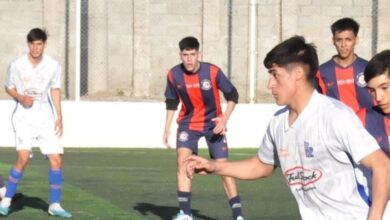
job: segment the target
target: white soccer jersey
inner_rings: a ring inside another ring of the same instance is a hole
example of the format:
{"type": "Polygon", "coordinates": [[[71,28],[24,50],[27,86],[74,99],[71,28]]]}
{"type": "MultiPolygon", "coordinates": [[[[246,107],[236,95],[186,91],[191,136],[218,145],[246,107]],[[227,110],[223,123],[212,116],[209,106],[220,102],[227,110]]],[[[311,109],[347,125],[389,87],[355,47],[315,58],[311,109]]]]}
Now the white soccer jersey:
{"type": "Polygon", "coordinates": [[[34,68],[28,59],[28,55],[24,55],[10,64],[5,85],[8,88],[15,88],[19,94],[27,94],[33,97],[34,102],[31,108],[24,108],[19,102],[13,116],[17,117],[27,124],[31,123],[34,124],[42,123],[42,120],[54,120],[54,107],[51,101],[50,94],[50,89],[55,88],[60,88],[61,84],[61,71],[60,64],[55,60],[49,56],[43,54],[43,58],[39,64],[34,68]]]}
{"type": "Polygon", "coordinates": [[[288,123],[289,108],[284,108],[276,113],[270,123],[259,150],[258,155],[261,161],[281,167],[286,181],[297,201],[302,219],[307,220],[338,219],[347,220],[367,219],[369,208],[368,204],[365,200],[366,195],[362,196],[357,187],[357,181],[351,159],[356,165],[363,158],[379,148],[374,138],[366,131],[357,117],[352,110],[337,100],[322,95],[314,91],[308,104],[290,127],[288,123]]]}

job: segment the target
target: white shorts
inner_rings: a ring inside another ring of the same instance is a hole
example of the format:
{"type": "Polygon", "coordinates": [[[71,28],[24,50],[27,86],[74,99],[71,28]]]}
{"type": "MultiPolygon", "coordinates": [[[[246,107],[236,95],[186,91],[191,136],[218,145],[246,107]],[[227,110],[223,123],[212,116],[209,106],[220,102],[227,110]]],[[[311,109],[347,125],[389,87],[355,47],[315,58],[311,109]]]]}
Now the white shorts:
{"type": "Polygon", "coordinates": [[[38,125],[34,125],[34,123],[27,123],[21,119],[19,120],[14,117],[13,123],[14,121],[15,137],[16,147],[17,151],[22,150],[31,150],[33,145],[36,144],[40,147],[41,152],[46,155],[51,154],[63,154],[63,148],[60,143],[59,137],[55,134],[54,122],[51,120],[46,121],[38,125]]]}

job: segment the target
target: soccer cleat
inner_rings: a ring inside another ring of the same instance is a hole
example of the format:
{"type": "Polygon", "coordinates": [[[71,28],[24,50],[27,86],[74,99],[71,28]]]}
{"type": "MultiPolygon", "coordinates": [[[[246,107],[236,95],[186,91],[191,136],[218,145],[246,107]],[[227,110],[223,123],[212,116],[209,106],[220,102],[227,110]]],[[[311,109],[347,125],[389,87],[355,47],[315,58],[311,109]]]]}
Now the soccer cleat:
{"type": "Polygon", "coordinates": [[[190,215],[185,214],[181,209],[180,211],[177,215],[173,220],[193,220],[192,216],[190,215]]]}
{"type": "Polygon", "coordinates": [[[239,216],[235,219],[238,220],[243,220],[245,219],[241,216],[239,216]]]}
{"type": "Polygon", "coordinates": [[[9,212],[10,208],[9,210],[9,207],[1,207],[0,205],[0,215],[5,216],[7,216],[9,212]]]}
{"type": "Polygon", "coordinates": [[[71,218],[72,216],[72,214],[71,213],[66,211],[62,209],[50,209],[50,207],[48,211],[49,215],[61,217],[66,218],[71,218]]]}

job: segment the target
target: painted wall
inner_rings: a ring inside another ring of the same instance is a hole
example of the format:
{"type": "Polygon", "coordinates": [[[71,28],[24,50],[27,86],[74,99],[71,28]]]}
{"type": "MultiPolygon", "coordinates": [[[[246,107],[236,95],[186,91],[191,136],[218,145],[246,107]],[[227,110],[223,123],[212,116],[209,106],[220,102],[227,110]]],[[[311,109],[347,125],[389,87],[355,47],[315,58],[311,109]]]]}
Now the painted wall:
{"type": "MultiPolygon", "coordinates": [[[[162,139],[165,120],[165,104],[161,102],[152,103],[130,102],[89,102],[83,101],[79,102],[67,101],[63,101],[63,116],[64,134],[62,138],[62,143],[64,147],[128,147],[138,148],[142,147],[151,148],[163,148],[162,139]]],[[[269,121],[275,111],[281,107],[271,104],[238,104],[229,121],[227,137],[229,146],[233,148],[248,147],[258,147],[260,143],[269,121]]],[[[9,146],[14,146],[14,135],[11,120],[11,116],[15,105],[14,101],[0,100],[1,109],[0,114],[0,147],[9,146]]],[[[171,130],[170,143],[175,146],[176,123],[173,123],[171,130]]],[[[205,148],[206,143],[202,139],[200,146],[205,148]]]]}

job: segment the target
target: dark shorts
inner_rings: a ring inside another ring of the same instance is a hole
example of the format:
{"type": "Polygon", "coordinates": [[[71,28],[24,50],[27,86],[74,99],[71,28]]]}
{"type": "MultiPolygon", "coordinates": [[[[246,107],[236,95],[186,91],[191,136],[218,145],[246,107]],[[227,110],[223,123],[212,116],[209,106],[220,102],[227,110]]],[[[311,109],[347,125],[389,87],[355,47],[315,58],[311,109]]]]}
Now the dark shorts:
{"type": "Polygon", "coordinates": [[[201,137],[205,137],[208,146],[210,158],[215,159],[221,159],[228,158],[228,150],[227,141],[225,135],[215,134],[211,130],[207,131],[195,131],[186,129],[182,129],[178,128],[177,133],[176,144],[177,148],[187,148],[192,150],[193,154],[198,154],[198,142],[201,137]]]}

